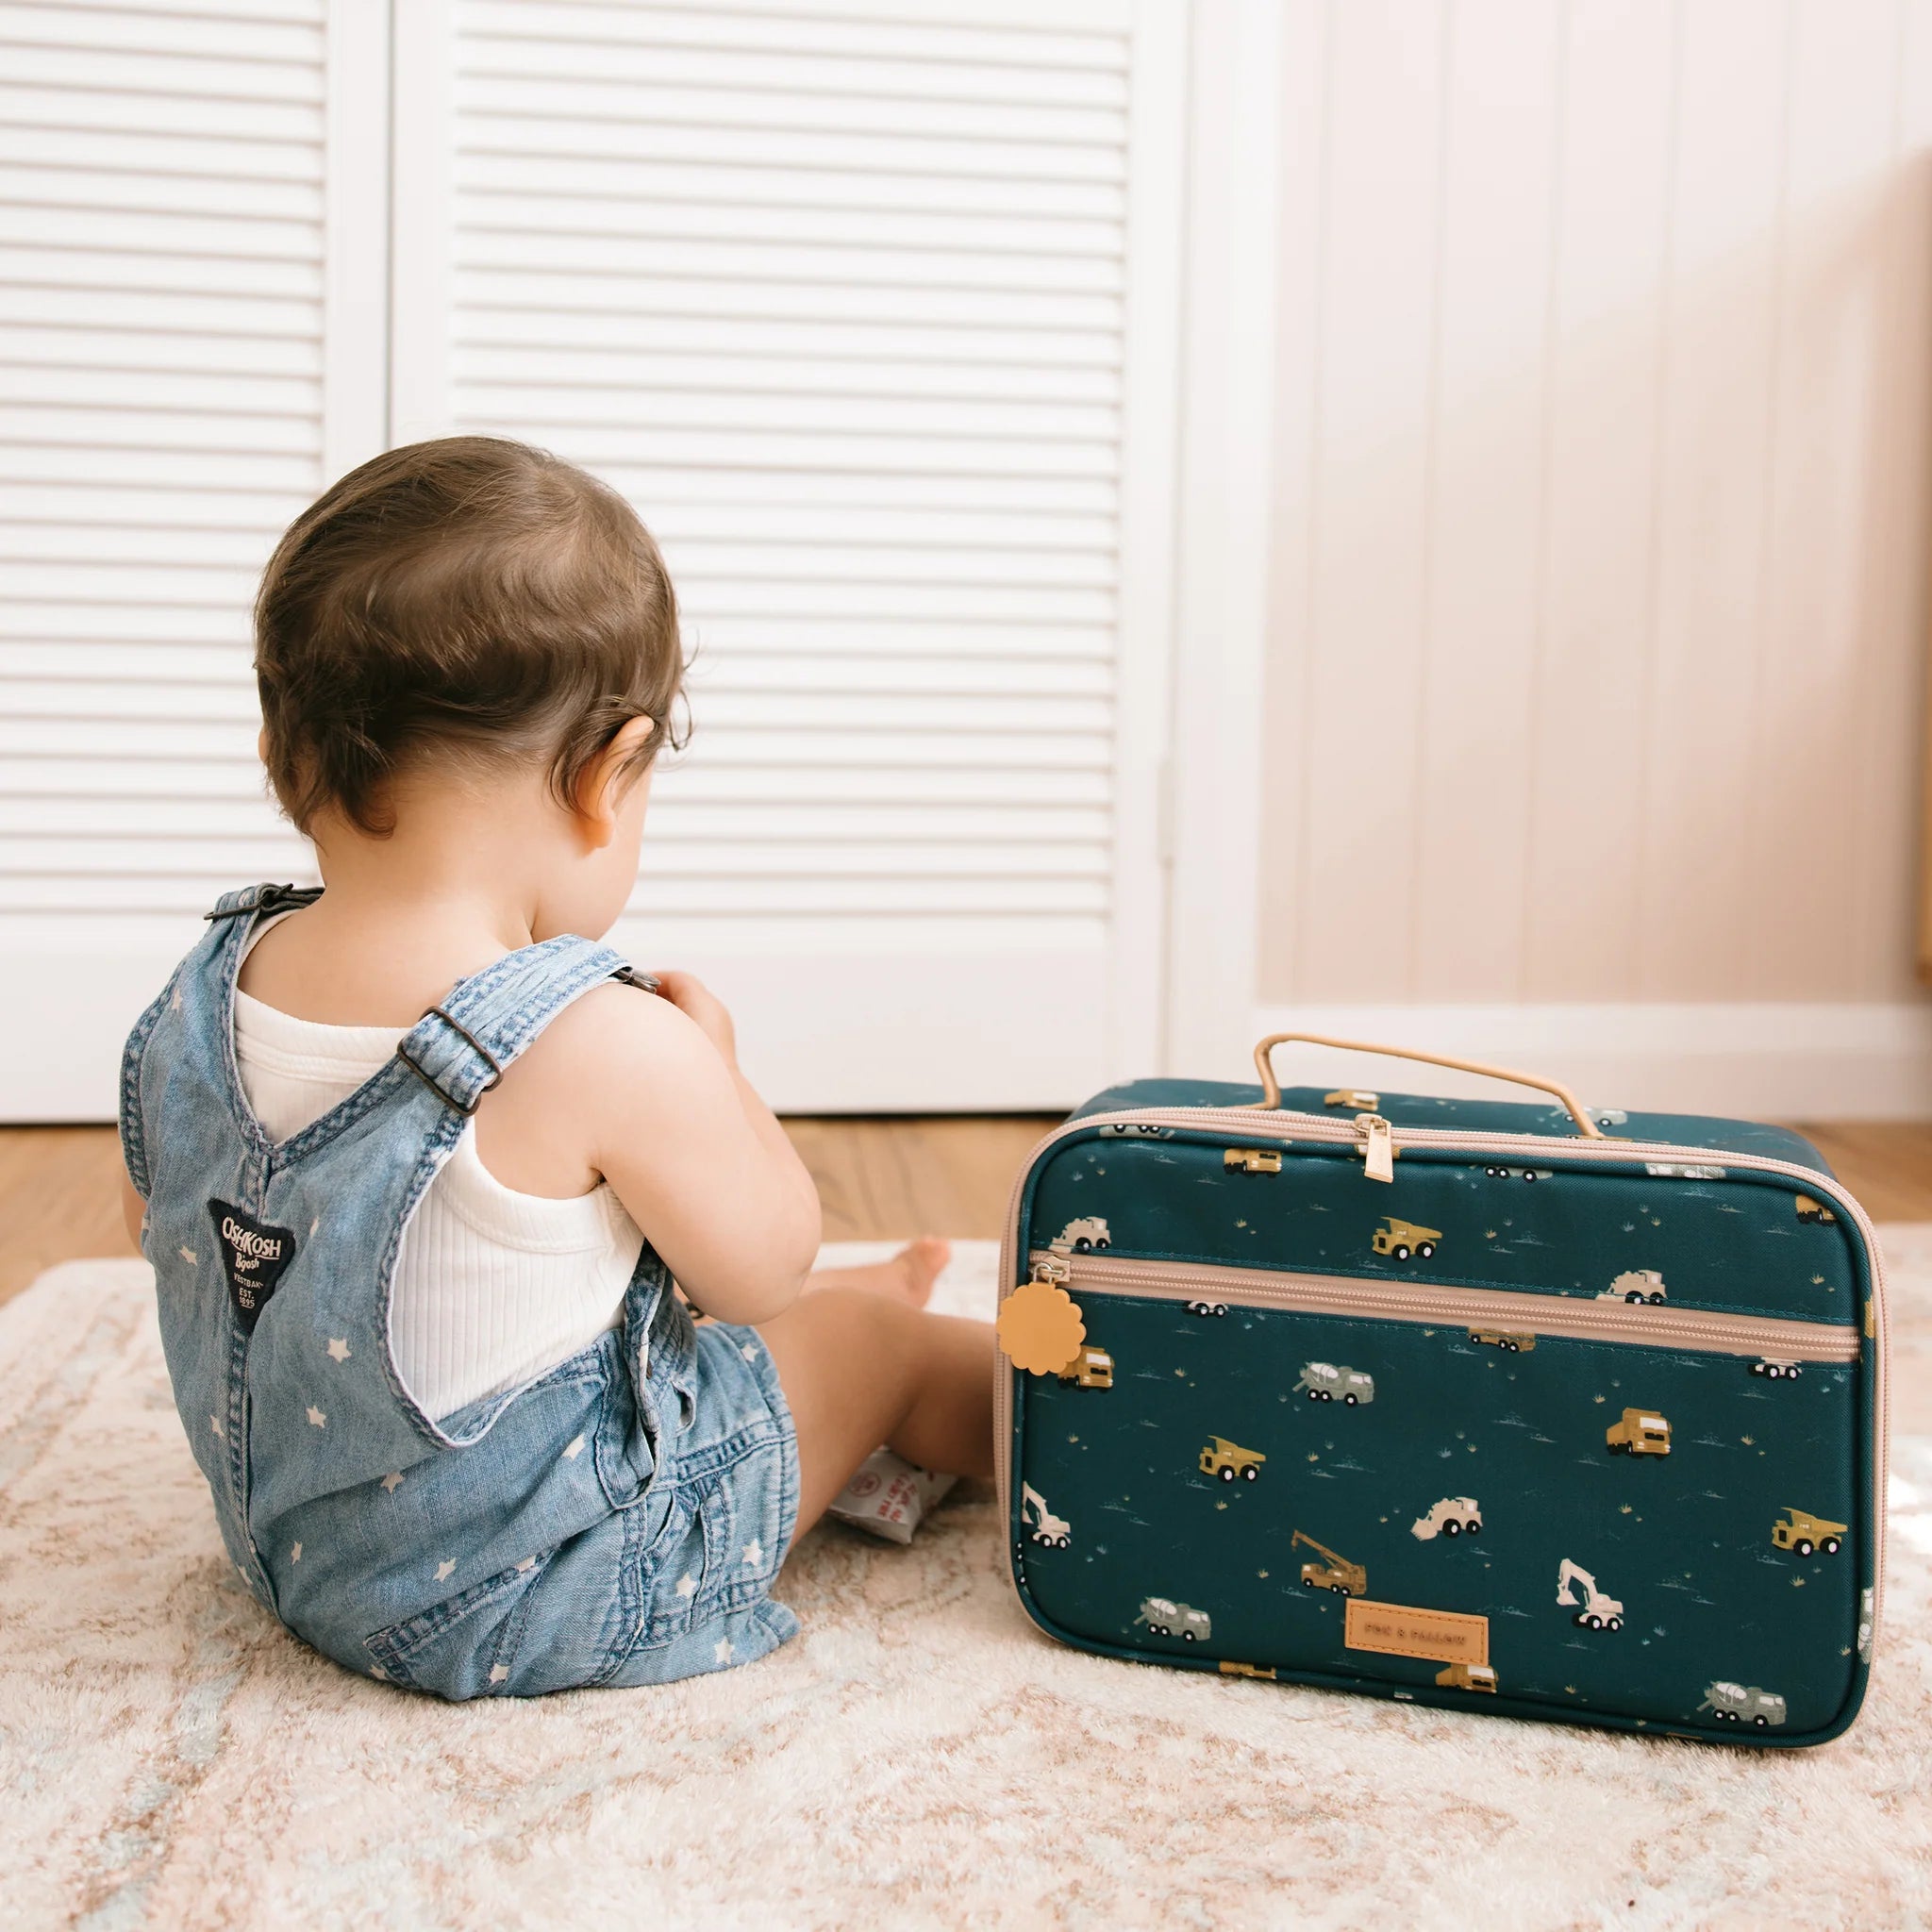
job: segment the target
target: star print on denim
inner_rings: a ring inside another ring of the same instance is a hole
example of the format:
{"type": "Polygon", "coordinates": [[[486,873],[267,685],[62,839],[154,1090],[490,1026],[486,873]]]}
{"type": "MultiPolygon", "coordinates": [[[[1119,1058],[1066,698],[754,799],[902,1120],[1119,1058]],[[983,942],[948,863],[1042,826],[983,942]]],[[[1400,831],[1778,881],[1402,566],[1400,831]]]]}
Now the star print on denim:
{"type": "Polygon", "coordinates": [[[387,1492],[393,1493],[403,1481],[403,1477],[400,1472],[391,1472],[382,1478],[381,1486],[387,1492]]]}
{"type": "Polygon", "coordinates": [[[439,1563],[435,1574],[436,1579],[439,1583],[445,1580],[453,1574],[456,1567],[455,1559],[444,1559],[439,1563]]]}
{"type": "Polygon", "coordinates": [[[303,1552],[303,1544],[298,1541],[292,1544],[291,1556],[291,1562],[300,1562],[303,1552]]]}
{"type": "Polygon", "coordinates": [[[733,1648],[729,1639],[719,1640],[714,1649],[714,1661],[721,1666],[730,1663],[733,1653],[733,1648]]]}
{"type": "Polygon", "coordinates": [[[350,1358],[351,1351],[345,1338],[332,1338],[327,1344],[327,1353],[338,1364],[350,1358]]]}
{"type": "Polygon", "coordinates": [[[580,1434],[575,1438],[562,1453],[562,1459],[575,1461],[585,1446],[585,1438],[580,1434]]]}
{"type": "Polygon", "coordinates": [[[691,1574],[688,1574],[681,1577],[675,1587],[675,1593],[680,1597],[690,1597],[694,1593],[697,1587],[696,1580],[691,1574]]]}
{"type": "Polygon", "coordinates": [[[756,1566],[762,1561],[762,1550],[760,1541],[755,1539],[743,1545],[742,1561],[748,1566],[756,1566]]]}
{"type": "Polygon", "coordinates": [[[212,1433],[218,1438],[225,1438],[225,1431],[223,1424],[218,1416],[210,1415],[210,1425],[212,1433]]]}
{"type": "Polygon", "coordinates": [[[509,1674],[508,1668],[499,1663],[492,1666],[489,1674],[490,1681],[493,1684],[499,1684],[507,1680],[509,1674]]]}
{"type": "Polygon", "coordinates": [[[193,1266],[198,1264],[198,1257],[195,1251],[182,1244],[177,1251],[181,1258],[190,1265],[193,1266]]]}
{"type": "Polygon", "coordinates": [[[320,1428],[325,1426],[326,1415],[318,1407],[310,1405],[307,1411],[308,1422],[313,1426],[320,1428]]]}

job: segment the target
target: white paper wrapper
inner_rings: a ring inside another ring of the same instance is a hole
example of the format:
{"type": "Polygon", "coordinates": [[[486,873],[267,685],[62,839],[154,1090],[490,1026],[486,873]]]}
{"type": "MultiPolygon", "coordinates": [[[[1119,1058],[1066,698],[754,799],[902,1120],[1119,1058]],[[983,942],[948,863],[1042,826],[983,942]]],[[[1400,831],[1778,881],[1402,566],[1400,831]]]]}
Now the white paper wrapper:
{"type": "Polygon", "coordinates": [[[828,1514],[857,1528],[896,1543],[908,1544],[924,1514],[948,1492],[957,1477],[934,1473],[914,1466],[889,1449],[881,1447],[861,1465],[828,1509],[828,1514]]]}

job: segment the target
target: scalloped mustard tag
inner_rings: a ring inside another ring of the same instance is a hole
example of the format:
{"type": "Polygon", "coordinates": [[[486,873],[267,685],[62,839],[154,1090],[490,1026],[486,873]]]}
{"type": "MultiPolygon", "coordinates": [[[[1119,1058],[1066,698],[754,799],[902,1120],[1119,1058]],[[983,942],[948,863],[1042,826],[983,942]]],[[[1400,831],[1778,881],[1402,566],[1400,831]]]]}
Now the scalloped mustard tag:
{"type": "Polygon", "coordinates": [[[1049,1282],[1031,1280],[1020,1285],[1000,1307],[995,1326],[1001,1346],[1016,1367],[1038,1375],[1056,1374],[1068,1367],[1076,1357],[1087,1334],[1081,1310],[1064,1290],[1049,1282]]]}

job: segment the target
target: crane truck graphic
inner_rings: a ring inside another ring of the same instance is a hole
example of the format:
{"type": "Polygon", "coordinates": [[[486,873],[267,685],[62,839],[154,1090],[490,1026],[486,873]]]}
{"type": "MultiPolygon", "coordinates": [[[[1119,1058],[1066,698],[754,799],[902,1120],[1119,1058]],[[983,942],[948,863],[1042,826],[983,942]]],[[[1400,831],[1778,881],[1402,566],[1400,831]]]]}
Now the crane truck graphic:
{"type": "Polygon", "coordinates": [[[1366,1567],[1349,1561],[1297,1528],[1291,1535],[1291,1548],[1306,1545],[1327,1560],[1304,1562],[1299,1573],[1302,1585],[1308,1589],[1325,1588],[1333,1592],[1348,1596],[1366,1595],[1366,1567]]]}
{"type": "Polygon", "coordinates": [[[1497,1676],[1493,1668],[1485,1664],[1452,1662],[1434,1677],[1436,1686],[1494,1694],[1498,1688],[1497,1676]]]}
{"type": "Polygon", "coordinates": [[[1816,1517],[1788,1505],[1784,1515],[1774,1522],[1771,1539],[1777,1549],[1790,1551],[1802,1557],[1809,1557],[1816,1549],[1828,1556],[1837,1555],[1848,1531],[1848,1524],[1816,1517]]]}
{"type": "Polygon", "coordinates": [[[1697,1707],[1699,1711],[1709,1711],[1720,1720],[1752,1723],[1759,1727],[1781,1726],[1786,1721],[1787,1708],[1784,1697],[1754,1686],[1744,1686],[1725,1680],[1715,1680],[1707,1689],[1704,1700],[1697,1707]]]}
{"type": "Polygon", "coordinates": [[[1419,1541],[1434,1540],[1439,1535],[1454,1539],[1465,1533],[1474,1535],[1481,1531],[1483,1519],[1478,1504],[1473,1496],[1443,1497],[1412,1524],[1411,1534],[1419,1541]]]}
{"type": "Polygon", "coordinates": [[[1592,1575],[1568,1557],[1560,1561],[1557,1597],[1557,1605],[1574,1609],[1573,1622],[1579,1626],[1596,1630],[1617,1631],[1623,1627],[1624,1602],[1600,1591],[1592,1575]],[[1579,1587],[1583,1592],[1580,1607],[1574,1587],[1579,1587]]]}
{"type": "Polygon", "coordinates": [[[1036,1543],[1050,1547],[1065,1549],[1071,1543],[1071,1524],[1054,1514],[1041,1495],[1029,1485],[1023,1485],[1021,1517],[1023,1524],[1027,1522],[1028,1512],[1032,1512],[1031,1540],[1036,1543]]]}
{"type": "Polygon", "coordinates": [[[1188,1642],[1209,1641],[1211,1635],[1211,1620],[1208,1613],[1163,1597],[1150,1596],[1142,1600],[1135,1623],[1145,1624],[1153,1635],[1178,1637],[1188,1642]]]}

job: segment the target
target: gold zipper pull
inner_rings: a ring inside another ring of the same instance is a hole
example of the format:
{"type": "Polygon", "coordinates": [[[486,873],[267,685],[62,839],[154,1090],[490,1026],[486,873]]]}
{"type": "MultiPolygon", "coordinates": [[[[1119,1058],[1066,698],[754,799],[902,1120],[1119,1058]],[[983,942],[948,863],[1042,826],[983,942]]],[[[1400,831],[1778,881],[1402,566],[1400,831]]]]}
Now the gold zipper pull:
{"type": "Polygon", "coordinates": [[[1035,1260],[1031,1270],[1031,1280],[1062,1286],[1071,1279],[1070,1264],[1064,1259],[1056,1256],[1035,1260]]]}
{"type": "Polygon", "coordinates": [[[1374,1181],[1392,1183],[1394,1154],[1391,1124],[1384,1117],[1371,1112],[1357,1115],[1356,1124],[1364,1137],[1360,1151],[1364,1156],[1366,1177],[1374,1181]]]}

